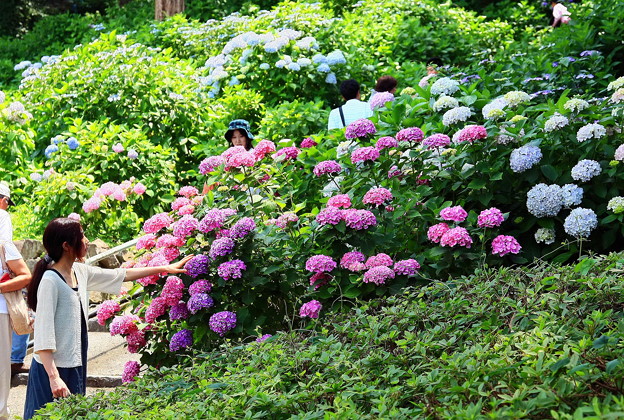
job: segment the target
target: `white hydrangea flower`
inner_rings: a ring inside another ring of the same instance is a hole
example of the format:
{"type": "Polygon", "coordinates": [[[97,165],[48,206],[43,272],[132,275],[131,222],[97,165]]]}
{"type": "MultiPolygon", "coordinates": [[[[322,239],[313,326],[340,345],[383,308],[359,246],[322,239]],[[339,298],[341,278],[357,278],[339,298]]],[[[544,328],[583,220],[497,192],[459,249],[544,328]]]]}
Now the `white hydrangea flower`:
{"type": "Polygon", "coordinates": [[[443,77],[435,81],[431,87],[430,91],[432,95],[451,95],[459,90],[459,84],[458,82],[447,77],[443,77]]]}
{"type": "Polygon", "coordinates": [[[624,102],[624,88],[619,88],[613,93],[611,99],[609,100],[613,103],[618,104],[624,102]]]}
{"type": "Polygon", "coordinates": [[[607,88],[609,90],[617,90],[623,87],[624,87],[624,76],[620,77],[614,81],[610,82],[607,88]]]}
{"type": "Polygon", "coordinates": [[[568,100],[564,105],[564,109],[565,109],[572,112],[580,112],[590,107],[590,104],[586,101],[582,99],[576,98],[575,98],[568,100]]]}
{"type": "Polygon", "coordinates": [[[521,91],[512,91],[507,93],[503,97],[504,99],[510,107],[515,107],[523,103],[529,103],[531,98],[530,95],[525,92],[521,91]]]}
{"type": "Polygon", "coordinates": [[[556,112],[551,118],[546,121],[544,128],[544,132],[551,132],[567,126],[569,122],[568,118],[556,112]]]}
{"type": "Polygon", "coordinates": [[[503,109],[508,105],[507,101],[503,98],[498,98],[483,107],[482,112],[484,119],[496,119],[501,117],[505,115],[503,109]]]}
{"type": "Polygon", "coordinates": [[[219,55],[211,57],[209,57],[207,61],[205,63],[204,67],[209,68],[223,67],[227,62],[227,57],[223,54],[219,54],[219,55]]]}
{"type": "Polygon", "coordinates": [[[444,109],[451,108],[455,108],[459,106],[459,104],[458,100],[450,96],[444,95],[438,98],[433,105],[432,108],[434,111],[438,112],[444,109]]]}
{"type": "Polygon", "coordinates": [[[598,139],[606,135],[606,131],[605,127],[600,124],[596,123],[590,123],[580,128],[577,133],[577,142],[583,142],[589,139],[593,138],[598,139]]]}
{"type": "Polygon", "coordinates": [[[547,245],[549,245],[555,242],[555,233],[554,229],[543,228],[539,228],[536,232],[534,236],[537,243],[543,243],[547,245]]]}
{"type": "Polygon", "coordinates": [[[624,197],[618,196],[613,198],[608,202],[607,209],[612,211],[616,214],[618,214],[624,212],[624,197]]]}
{"type": "Polygon", "coordinates": [[[0,91],[0,104],[4,103],[5,99],[6,99],[6,96],[4,92],[2,91],[0,91]]]}
{"type": "Polygon", "coordinates": [[[443,123],[446,127],[454,124],[458,122],[464,122],[468,120],[472,114],[470,108],[463,106],[462,107],[458,107],[448,110],[443,116],[443,123]]]}

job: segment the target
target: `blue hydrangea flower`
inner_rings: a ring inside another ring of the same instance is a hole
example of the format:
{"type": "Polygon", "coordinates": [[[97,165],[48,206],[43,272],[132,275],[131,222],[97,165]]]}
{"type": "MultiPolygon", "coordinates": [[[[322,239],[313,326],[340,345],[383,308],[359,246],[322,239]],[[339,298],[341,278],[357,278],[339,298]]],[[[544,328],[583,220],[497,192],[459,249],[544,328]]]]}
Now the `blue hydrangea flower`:
{"type": "Polygon", "coordinates": [[[47,146],[44,152],[45,156],[49,159],[52,155],[53,154],[58,151],[58,146],[57,146],[53,144],[48,146],[47,146]]]}
{"type": "Polygon", "coordinates": [[[512,151],[510,158],[510,166],[512,170],[517,173],[523,172],[531,168],[538,163],[539,163],[543,156],[541,151],[539,147],[530,145],[526,145],[512,151]]]}
{"type": "Polygon", "coordinates": [[[589,236],[592,230],[596,228],[598,223],[596,214],[592,209],[577,208],[572,210],[569,216],[564,220],[564,230],[570,235],[577,238],[585,238],[589,236]]]}
{"type": "Polygon", "coordinates": [[[130,149],[127,155],[129,159],[133,160],[137,158],[138,158],[138,152],[136,150],[132,149],[130,149]]]}
{"type": "Polygon", "coordinates": [[[292,71],[299,71],[301,68],[299,64],[294,62],[292,62],[287,65],[288,69],[292,71]]]}
{"type": "Polygon", "coordinates": [[[57,145],[65,141],[62,135],[57,135],[51,139],[51,144],[57,145]]]}
{"type": "Polygon", "coordinates": [[[574,184],[566,184],[561,188],[562,202],[564,207],[570,208],[574,206],[580,205],[583,197],[584,192],[582,188],[574,184]]]}
{"type": "Polygon", "coordinates": [[[66,143],[68,146],[70,150],[74,150],[78,148],[80,145],[79,141],[74,137],[71,137],[67,139],[66,143]]]}
{"type": "Polygon", "coordinates": [[[337,82],[337,81],[336,77],[334,73],[328,73],[326,77],[325,82],[329,84],[336,84],[337,82]]]}
{"type": "Polygon", "coordinates": [[[313,55],[312,61],[316,64],[320,64],[327,63],[327,57],[324,55],[320,53],[313,55]]]}
{"type": "Polygon", "coordinates": [[[343,54],[340,50],[335,50],[327,55],[327,63],[331,66],[335,65],[344,64],[346,63],[346,60],[343,54]]]}
{"type": "Polygon", "coordinates": [[[317,71],[324,73],[329,73],[331,70],[330,66],[325,63],[321,63],[317,68],[317,71]]]}
{"type": "Polygon", "coordinates": [[[557,185],[547,185],[541,182],[530,189],[527,194],[527,208],[530,213],[539,218],[544,217],[553,217],[557,215],[561,209],[562,205],[561,187],[557,185]]]}
{"type": "Polygon", "coordinates": [[[271,66],[267,63],[264,63],[260,64],[259,68],[263,70],[268,70],[270,67],[271,66]]]}
{"type": "Polygon", "coordinates": [[[239,79],[236,77],[234,76],[230,79],[229,84],[231,86],[239,85],[240,83],[239,79]]]}
{"type": "Polygon", "coordinates": [[[585,159],[580,161],[572,168],[571,173],[572,178],[577,181],[582,181],[586,182],[590,180],[601,173],[601,168],[599,163],[594,160],[585,159]]]}

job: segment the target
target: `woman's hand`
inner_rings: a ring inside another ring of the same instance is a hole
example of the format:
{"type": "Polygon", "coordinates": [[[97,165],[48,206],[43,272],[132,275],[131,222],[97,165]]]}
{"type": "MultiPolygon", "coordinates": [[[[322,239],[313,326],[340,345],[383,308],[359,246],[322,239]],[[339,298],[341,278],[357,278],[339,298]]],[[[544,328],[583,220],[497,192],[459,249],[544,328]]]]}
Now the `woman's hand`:
{"type": "Polygon", "coordinates": [[[188,271],[187,270],[183,268],[188,261],[194,257],[194,255],[190,255],[185,257],[181,260],[175,263],[169,264],[171,265],[166,266],[166,271],[170,274],[176,274],[185,273],[188,271]]]}
{"type": "Polygon", "coordinates": [[[67,397],[71,395],[71,393],[68,388],[64,381],[59,377],[52,377],[49,379],[50,383],[50,387],[52,391],[53,398],[63,398],[67,397]]]}

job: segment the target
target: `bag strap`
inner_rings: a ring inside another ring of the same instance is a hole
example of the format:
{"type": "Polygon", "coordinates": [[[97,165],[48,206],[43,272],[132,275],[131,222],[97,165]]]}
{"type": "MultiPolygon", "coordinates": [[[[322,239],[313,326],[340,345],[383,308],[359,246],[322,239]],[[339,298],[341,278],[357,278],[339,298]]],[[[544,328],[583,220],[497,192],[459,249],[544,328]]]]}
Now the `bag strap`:
{"type": "Polygon", "coordinates": [[[1,243],[0,241],[0,260],[3,271],[10,272],[10,270],[6,262],[5,249],[5,245],[3,240],[1,243]]]}
{"type": "Polygon", "coordinates": [[[343,110],[341,105],[338,109],[339,109],[339,111],[341,119],[343,126],[344,127],[346,128],[345,118],[344,115],[343,110]]]}

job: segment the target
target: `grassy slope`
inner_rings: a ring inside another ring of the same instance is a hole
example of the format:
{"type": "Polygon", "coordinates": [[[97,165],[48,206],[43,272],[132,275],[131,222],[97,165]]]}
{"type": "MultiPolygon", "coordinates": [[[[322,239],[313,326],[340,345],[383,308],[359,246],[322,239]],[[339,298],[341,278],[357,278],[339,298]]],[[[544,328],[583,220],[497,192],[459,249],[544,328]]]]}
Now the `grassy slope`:
{"type": "Polygon", "coordinates": [[[221,352],[187,358],[193,365],[185,369],[169,369],[144,375],[136,384],[96,398],[71,398],[47,410],[46,417],[86,416],[90,418],[228,418],[232,417],[263,418],[573,418],[621,418],[624,414],[624,303],[624,288],[619,277],[624,265],[624,255],[613,255],[584,260],[575,266],[555,267],[548,266],[480,272],[476,275],[405,292],[384,301],[361,303],[350,310],[345,302],[344,314],[318,321],[316,330],[280,334],[268,342],[231,346],[221,352]]]}

